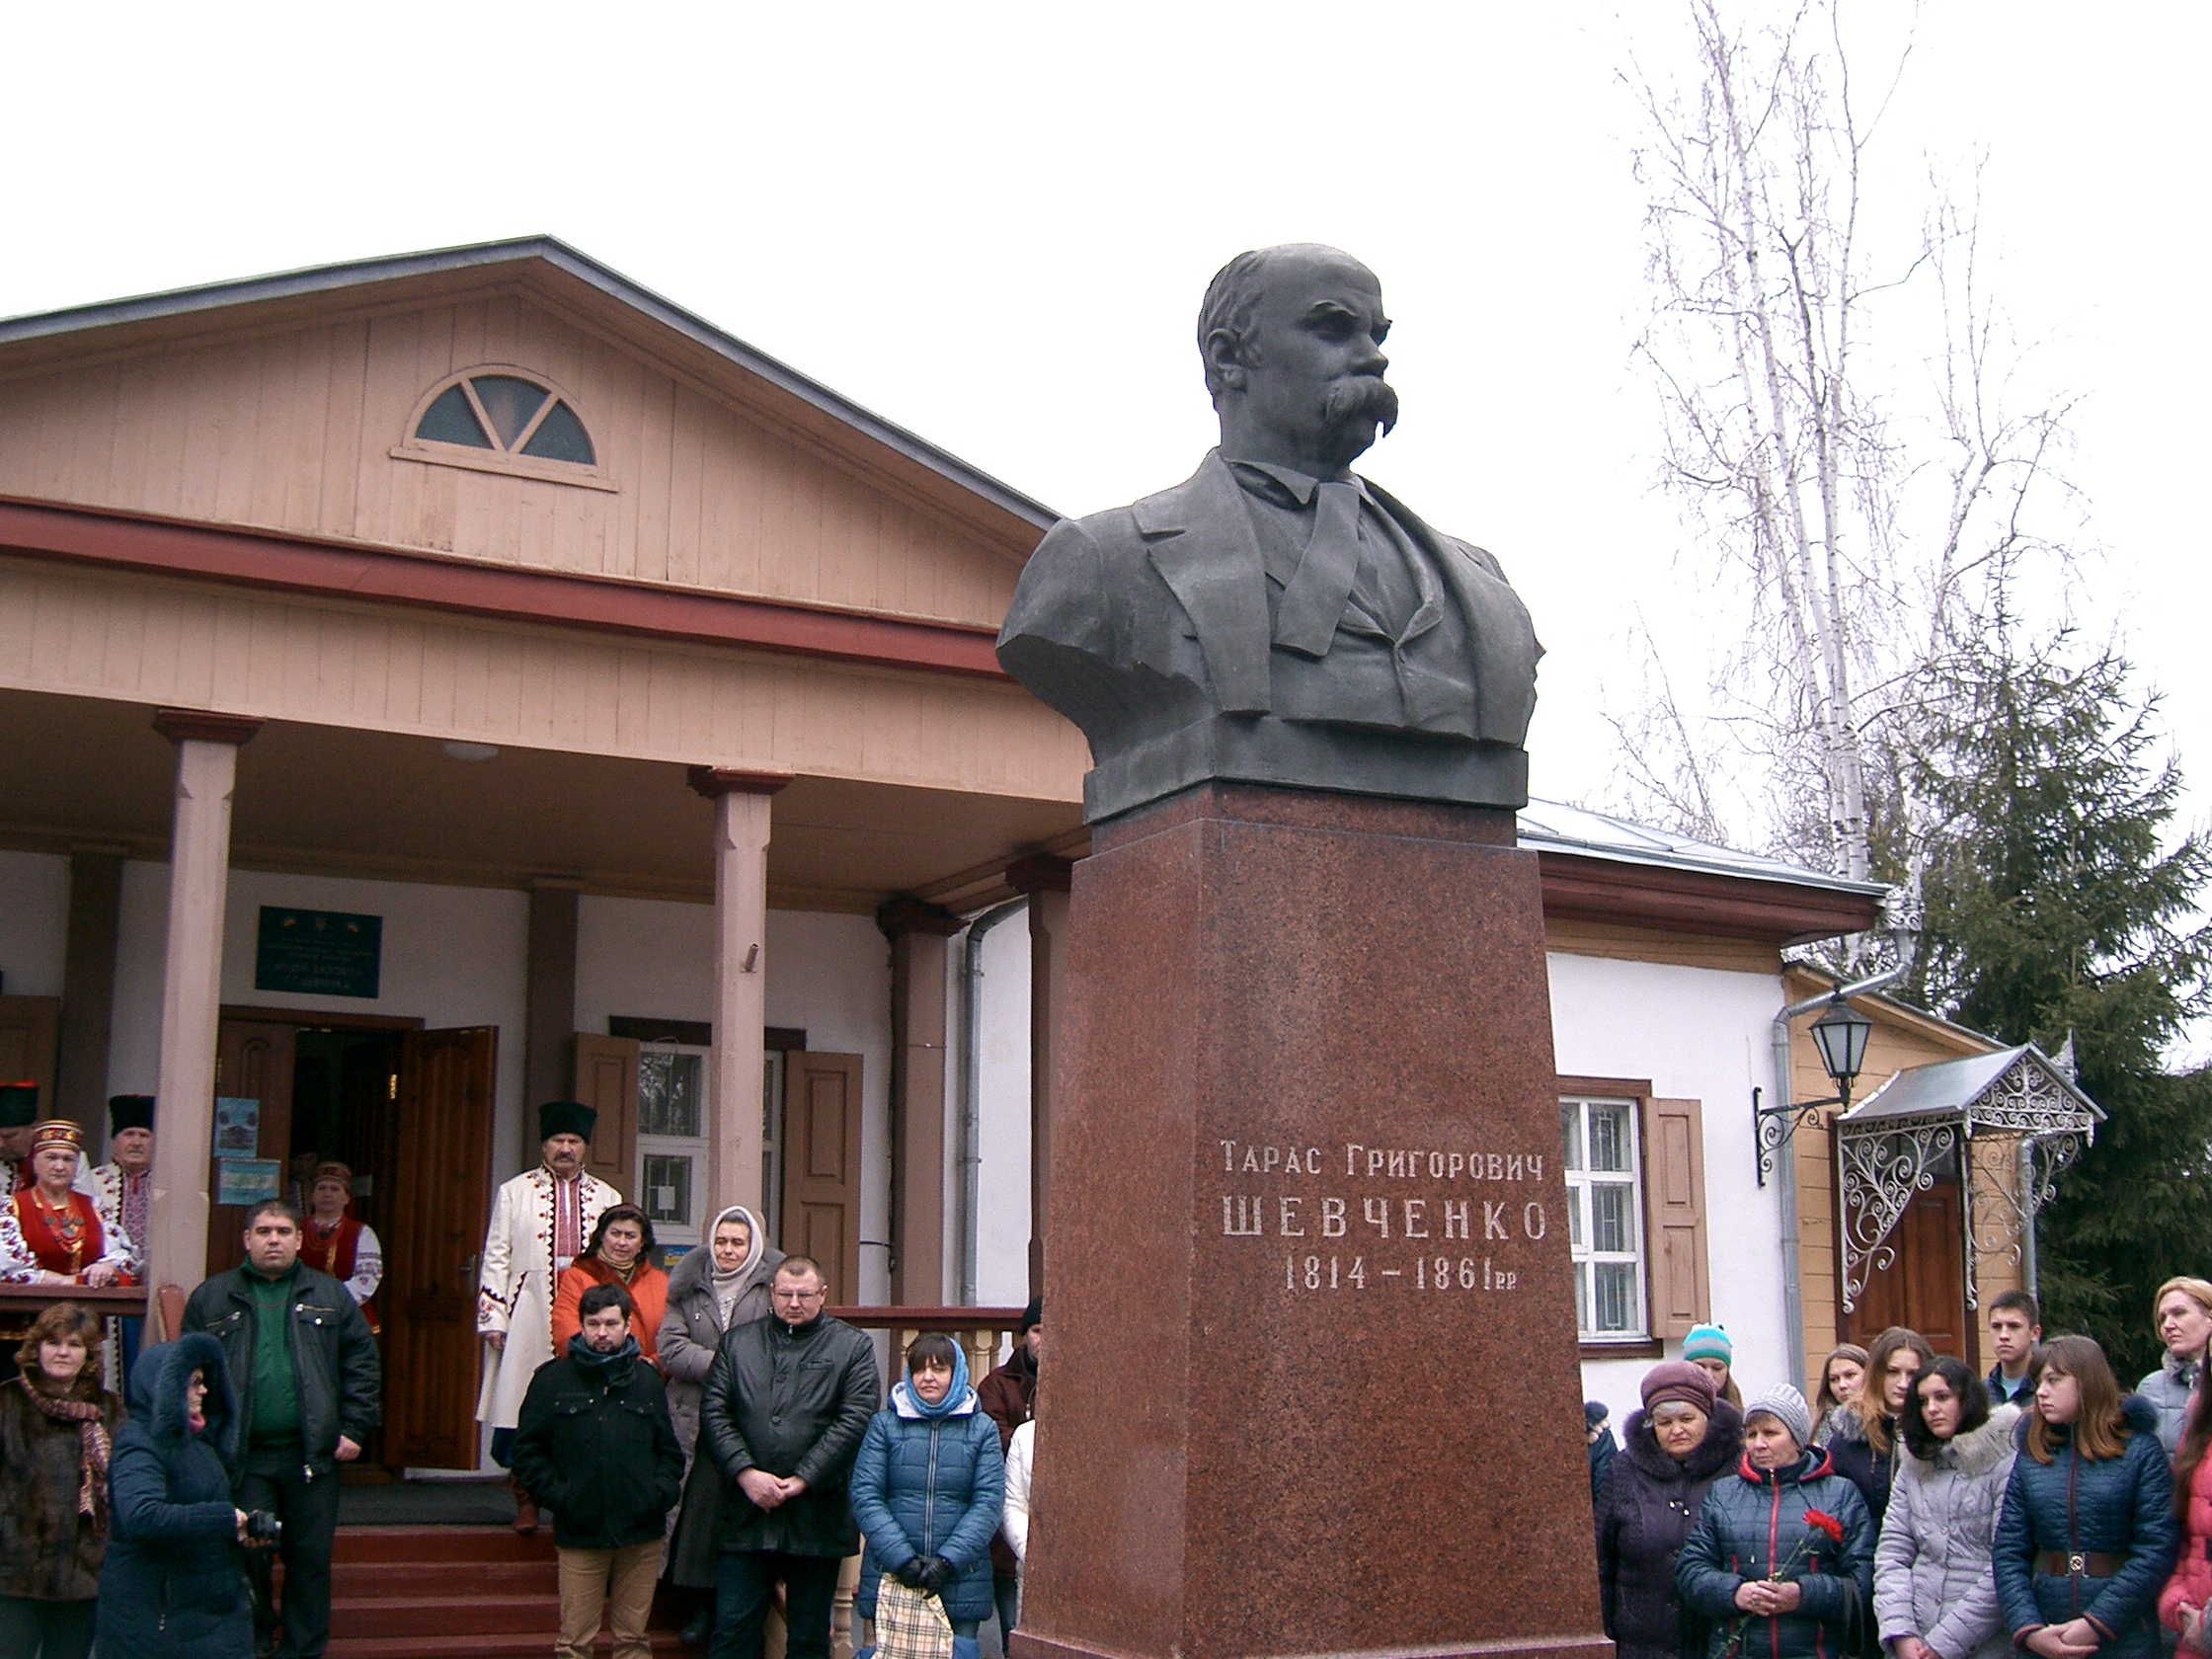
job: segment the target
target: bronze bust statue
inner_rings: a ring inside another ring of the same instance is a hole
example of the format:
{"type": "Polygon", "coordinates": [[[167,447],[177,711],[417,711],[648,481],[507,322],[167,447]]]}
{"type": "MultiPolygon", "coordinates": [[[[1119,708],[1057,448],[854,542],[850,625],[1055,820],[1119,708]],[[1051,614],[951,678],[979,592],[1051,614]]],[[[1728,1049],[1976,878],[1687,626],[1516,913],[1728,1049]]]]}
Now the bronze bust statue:
{"type": "Polygon", "coordinates": [[[1095,763],[1085,782],[1085,817],[1095,823],[1210,778],[1505,808],[1526,804],[1525,736],[1534,706],[1538,646],[1527,611],[1490,553],[1435,531],[1395,499],[1348,470],[1398,415],[1382,348],[1388,326],[1377,277],[1355,259],[1325,246],[1292,245],[1239,255],[1208,286],[1197,333],[1222,437],[1189,481],[1133,505],[1056,524],[1029,559],[996,643],[1005,670],[1085,732],[1095,763]]]}

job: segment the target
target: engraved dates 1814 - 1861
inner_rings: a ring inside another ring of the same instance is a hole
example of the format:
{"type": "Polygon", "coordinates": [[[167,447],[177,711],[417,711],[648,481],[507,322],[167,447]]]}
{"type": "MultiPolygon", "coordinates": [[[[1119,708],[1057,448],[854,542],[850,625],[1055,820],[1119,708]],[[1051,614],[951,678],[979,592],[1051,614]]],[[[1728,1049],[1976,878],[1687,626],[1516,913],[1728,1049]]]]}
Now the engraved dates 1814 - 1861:
{"type": "Polygon", "coordinates": [[[1285,1291],[1292,1293],[1403,1289],[1424,1293],[1510,1292],[1518,1287],[1520,1271],[1487,1254],[1430,1253],[1434,1242],[1507,1246],[1543,1239],[1550,1224],[1545,1200],[1528,1193],[1546,1179],[1542,1154],[1426,1147],[1379,1147],[1348,1141],[1331,1147],[1248,1143],[1219,1140],[1225,1190],[1220,1194],[1223,1238],[1346,1241],[1345,1248],[1322,1255],[1296,1241],[1282,1255],[1285,1291]],[[1402,1183],[1426,1187],[1420,1196],[1406,1196],[1402,1183]],[[1359,1190],[1322,1190],[1341,1181],[1359,1190]],[[1295,1177],[1304,1190],[1282,1191],[1295,1177]]]}

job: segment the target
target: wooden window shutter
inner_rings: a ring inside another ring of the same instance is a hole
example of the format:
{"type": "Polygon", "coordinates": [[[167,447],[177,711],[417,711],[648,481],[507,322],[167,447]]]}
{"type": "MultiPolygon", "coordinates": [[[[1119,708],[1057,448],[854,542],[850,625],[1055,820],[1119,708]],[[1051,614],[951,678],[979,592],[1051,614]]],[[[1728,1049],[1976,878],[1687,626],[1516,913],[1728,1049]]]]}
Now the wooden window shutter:
{"type": "Polygon", "coordinates": [[[635,1201],[635,1159],[640,1045],[635,1039],[577,1033],[575,1057],[576,1098],[598,1113],[586,1162],[587,1172],[614,1187],[626,1199],[635,1201]]]}
{"type": "Polygon", "coordinates": [[[1641,1102],[1647,1267],[1653,1337],[1685,1338],[1694,1324],[1710,1318],[1709,1275],[1700,1101],[1651,1098],[1641,1102]]]}

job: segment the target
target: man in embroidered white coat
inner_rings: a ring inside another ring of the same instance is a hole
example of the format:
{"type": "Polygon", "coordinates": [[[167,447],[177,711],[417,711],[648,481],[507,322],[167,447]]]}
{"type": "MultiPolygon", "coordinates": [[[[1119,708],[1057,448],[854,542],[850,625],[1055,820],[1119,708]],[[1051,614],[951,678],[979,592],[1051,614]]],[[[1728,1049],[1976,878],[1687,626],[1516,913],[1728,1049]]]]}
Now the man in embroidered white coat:
{"type": "MultiPolygon", "coordinates": [[[[143,1258],[150,1236],[151,1175],[154,1147],[153,1119],[155,1096],[123,1093],[110,1098],[109,1161],[79,1174],[78,1187],[93,1197],[104,1219],[112,1213],[143,1258]]],[[[126,1388],[142,1341],[143,1321],[139,1316],[119,1319],[118,1362],[126,1388]]]]}
{"type": "MultiPolygon", "coordinates": [[[[484,1373],[476,1418],[494,1427],[492,1458],[505,1467],[522,1400],[536,1368],[552,1358],[552,1312],[556,1278],[583,1252],[600,1214],[623,1201],[617,1190],[583,1171],[583,1162],[595,1122],[594,1108],[564,1100],[539,1107],[542,1165],[504,1183],[496,1196],[482,1257],[477,1323],[486,1347],[484,1373]]],[[[517,1485],[517,1530],[535,1530],[535,1507],[517,1485]]]]}

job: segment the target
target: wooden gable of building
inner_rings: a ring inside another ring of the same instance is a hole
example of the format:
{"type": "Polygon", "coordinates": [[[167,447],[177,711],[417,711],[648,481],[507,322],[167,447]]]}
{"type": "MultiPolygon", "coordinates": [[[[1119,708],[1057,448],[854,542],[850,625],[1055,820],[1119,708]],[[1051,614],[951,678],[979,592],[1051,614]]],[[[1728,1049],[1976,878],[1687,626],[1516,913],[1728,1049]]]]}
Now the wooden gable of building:
{"type": "Polygon", "coordinates": [[[329,318],[293,317],[273,328],[250,307],[213,333],[123,341],[105,353],[97,332],[84,341],[92,359],[42,354],[27,364],[0,346],[0,496],[491,562],[548,572],[670,585],[866,613],[995,628],[1038,528],[947,506],[870,462],[857,442],[837,446],[760,407],[742,367],[681,362],[615,325],[619,302],[596,294],[556,298],[508,283],[493,291],[358,308],[372,293],[328,295],[329,318]],[[570,404],[595,452],[593,465],[532,464],[416,440],[416,423],[436,392],[471,371],[531,379],[570,404]]]}

